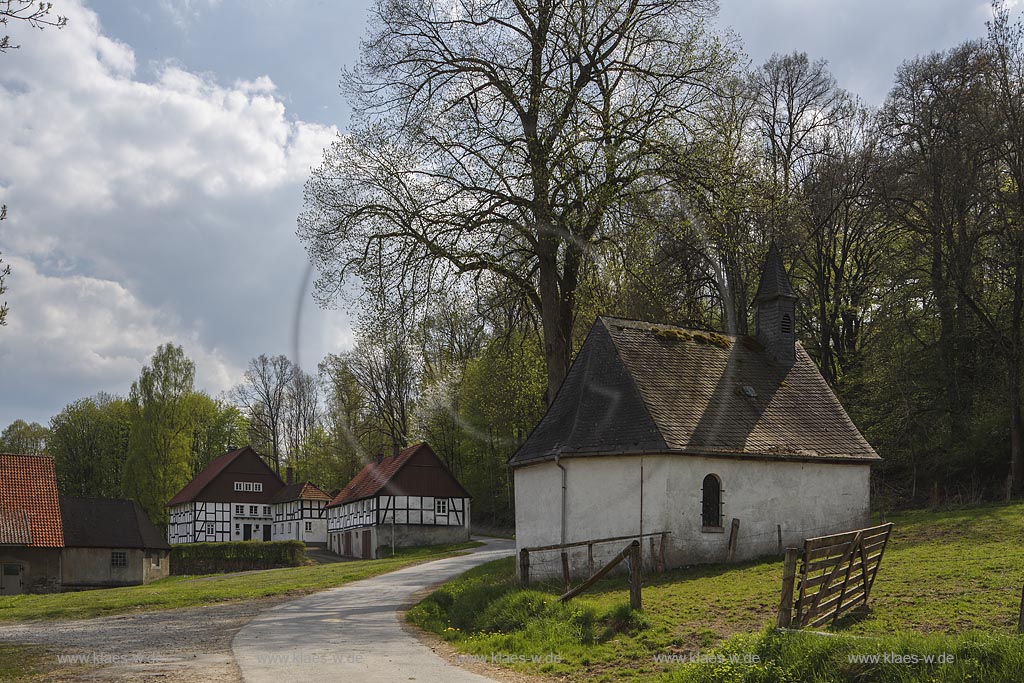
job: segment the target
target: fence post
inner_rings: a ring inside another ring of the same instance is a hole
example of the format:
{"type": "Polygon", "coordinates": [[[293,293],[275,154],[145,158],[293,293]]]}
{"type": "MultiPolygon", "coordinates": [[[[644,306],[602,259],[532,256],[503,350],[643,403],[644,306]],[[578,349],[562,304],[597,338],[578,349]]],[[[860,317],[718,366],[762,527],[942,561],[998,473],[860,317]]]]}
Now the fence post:
{"type": "Polygon", "coordinates": [[[567,593],[571,588],[571,583],[569,565],[568,553],[564,551],[561,554],[561,559],[565,589],[567,593]]]}
{"type": "Polygon", "coordinates": [[[520,583],[523,588],[529,587],[530,579],[529,574],[530,566],[528,549],[524,548],[520,551],[519,565],[520,567],[520,583]]]}
{"type": "Polygon", "coordinates": [[[660,543],[658,561],[658,572],[663,574],[666,570],[666,562],[665,555],[667,536],[667,532],[662,532],[660,538],[660,543]]]}
{"type": "Polygon", "coordinates": [[[789,628],[792,622],[792,605],[797,562],[800,550],[794,547],[786,548],[783,572],[782,585],[777,624],[778,628],[789,628]]]}
{"type": "Polygon", "coordinates": [[[594,574],[593,544],[589,542],[587,546],[588,558],[588,578],[594,574]]]}
{"type": "Polygon", "coordinates": [[[641,573],[640,569],[641,555],[640,551],[641,547],[639,541],[634,541],[630,547],[630,607],[635,610],[639,610],[642,608],[641,591],[641,573]]]}
{"type": "Polygon", "coordinates": [[[1022,593],[1021,604],[1019,613],[1018,626],[1018,633],[1024,633],[1024,589],[1022,589],[1022,593]]]}
{"type": "Polygon", "coordinates": [[[783,554],[783,548],[782,533],[781,524],[777,524],[777,552],[779,555],[783,554]]]}
{"type": "Polygon", "coordinates": [[[727,562],[731,563],[734,559],[740,522],[739,518],[733,518],[732,520],[728,545],[728,555],[727,562]]]}

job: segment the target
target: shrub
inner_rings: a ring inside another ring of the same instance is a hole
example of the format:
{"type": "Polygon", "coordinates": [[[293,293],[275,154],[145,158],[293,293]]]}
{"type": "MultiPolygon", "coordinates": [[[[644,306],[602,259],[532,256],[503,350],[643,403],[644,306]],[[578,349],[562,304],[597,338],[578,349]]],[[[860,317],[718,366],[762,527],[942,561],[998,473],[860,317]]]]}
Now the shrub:
{"type": "Polygon", "coordinates": [[[175,575],[219,573],[299,566],[305,563],[305,545],[299,541],[260,542],[256,541],[241,541],[235,542],[182,544],[171,546],[171,573],[175,575]]]}

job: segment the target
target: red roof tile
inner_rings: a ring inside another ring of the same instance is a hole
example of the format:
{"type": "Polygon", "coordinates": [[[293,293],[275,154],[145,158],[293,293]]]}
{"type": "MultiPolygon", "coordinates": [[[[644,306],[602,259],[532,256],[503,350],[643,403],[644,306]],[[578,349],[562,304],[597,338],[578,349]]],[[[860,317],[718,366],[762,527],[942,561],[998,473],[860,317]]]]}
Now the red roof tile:
{"type": "Polygon", "coordinates": [[[16,544],[37,547],[63,547],[64,541],[54,462],[50,456],[0,454],[0,510],[11,522],[11,537],[30,542],[16,544]],[[26,520],[29,536],[26,540],[23,524],[20,528],[16,518],[23,515],[26,520]]]}
{"type": "Polygon", "coordinates": [[[26,546],[31,544],[31,532],[28,521],[27,513],[23,511],[4,511],[0,510],[0,545],[21,545],[26,546]]]}
{"type": "Polygon", "coordinates": [[[334,498],[327,507],[333,507],[344,503],[369,497],[374,495],[392,479],[407,461],[421,449],[431,449],[425,442],[404,449],[395,455],[382,458],[379,462],[374,460],[366,464],[360,471],[334,498]]]}
{"type": "Polygon", "coordinates": [[[277,503],[294,501],[299,500],[325,500],[330,501],[332,497],[310,482],[306,482],[291,484],[284,487],[271,499],[271,503],[277,503]]]}

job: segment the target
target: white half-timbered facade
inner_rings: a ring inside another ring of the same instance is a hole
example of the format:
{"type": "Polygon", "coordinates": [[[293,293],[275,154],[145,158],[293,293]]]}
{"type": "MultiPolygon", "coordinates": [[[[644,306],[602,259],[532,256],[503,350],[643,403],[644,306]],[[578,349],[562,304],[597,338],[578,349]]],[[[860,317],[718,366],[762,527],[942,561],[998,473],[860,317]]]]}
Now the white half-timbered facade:
{"type": "Polygon", "coordinates": [[[250,446],[230,451],[213,461],[169,501],[169,522],[167,536],[169,544],[255,540],[272,541],[273,531],[272,499],[285,486],[280,478],[250,446]]]}
{"type": "Polygon", "coordinates": [[[386,458],[379,457],[366,465],[327,507],[328,547],[336,554],[369,559],[384,555],[393,548],[468,541],[470,530],[470,496],[429,446],[424,443],[406,449],[386,458]]]}
{"type": "MultiPolygon", "coordinates": [[[[327,545],[327,518],[326,507],[331,501],[330,495],[308,481],[285,485],[272,500],[273,521],[272,526],[272,541],[297,540],[316,545],[327,545]]],[[[290,470],[287,478],[291,479],[290,470]]]]}

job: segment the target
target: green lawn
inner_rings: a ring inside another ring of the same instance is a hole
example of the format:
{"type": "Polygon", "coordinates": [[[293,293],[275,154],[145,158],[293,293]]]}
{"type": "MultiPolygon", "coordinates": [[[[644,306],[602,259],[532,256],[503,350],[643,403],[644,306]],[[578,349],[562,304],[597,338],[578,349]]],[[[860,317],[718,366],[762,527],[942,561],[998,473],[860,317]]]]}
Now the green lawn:
{"type": "Polygon", "coordinates": [[[460,550],[482,545],[476,541],[457,545],[440,546],[402,550],[393,558],[308,566],[232,574],[196,577],[176,576],[140,586],[40,595],[20,595],[0,598],[0,621],[44,619],[78,619],[134,611],[167,609],[282,595],[300,595],[341,585],[353,581],[395,570],[413,564],[456,554],[460,550]]]}
{"type": "Polygon", "coordinates": [[[766,627],[774,624],[782,573],[781,559],[775,559],[730,566],[708,566],[645,577],[643,613],[630,613],[625,578],[618,577],[599,583],[596,590],[563,606],[554,599],[557,589],[524,591],[515,586],[513,560],[490,563],[446,585],[409,612],[409,621],[438,633],[468,654],[540,657],[539,661],[516,662],[510,666],[530,672],[556,674],[574,680],[771,681],[976,681],[1019,680],[1024,666],[1024,640],[1015,634],[1024,570],[1024,503],[935,512],[919,511],[894,516],[895,528],[872,593],[870,611],[840,623],[837,636],[776,634],[766,627]],[[953,653],[955,664],[944,666],[849,664],[849,653],[953,653]],[[658,662],[655,657],[704,655],[709,660],[717,647],[720,652],[759,654],[758,666],[730,661],[706,661],[690,664],[658,662]]]}

